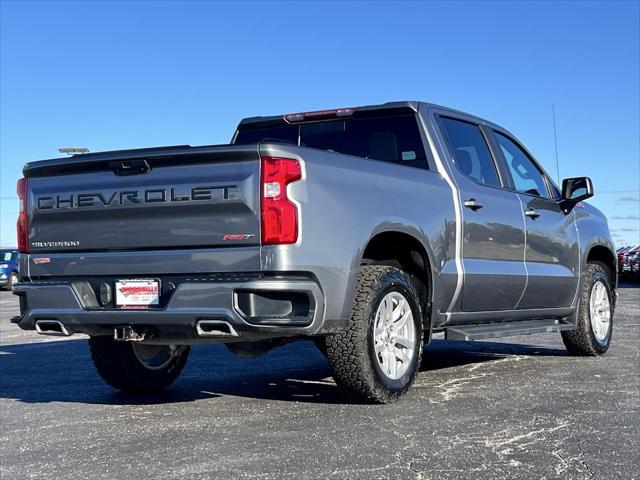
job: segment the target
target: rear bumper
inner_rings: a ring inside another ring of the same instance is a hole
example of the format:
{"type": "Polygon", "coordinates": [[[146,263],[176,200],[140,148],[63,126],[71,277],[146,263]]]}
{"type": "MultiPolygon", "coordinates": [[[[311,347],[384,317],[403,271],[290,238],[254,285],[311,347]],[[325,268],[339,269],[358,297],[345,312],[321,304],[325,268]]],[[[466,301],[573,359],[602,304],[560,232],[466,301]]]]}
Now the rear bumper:
{"type": "Polygon", "coordinates": [[[14,286],[14,294],[21,297],[21,315],[11,320],[24,330],[35,330],[37,321],[46,320],[60,322],[69,333],[83,333],[91,335],[113,335],[115,327],[130,326],[146,333],[145,341],[152,343],[224,343],[232,341],[249,341],[270,338],[292,336],[305,336],[323,333],[325,302],[323,290],[314,277],[294,276],[261,277],[257,274],[219,279],[208,277],[186,279],[177,286],[161,308],[144,310],[101,308],[97,300],[95,290],[86,280],[62,281],[24,282],[14,286]],[[222,321],[232,326],[238,336],[203,336],[198,333],[198,321],[222,321]],[[286,308],[290,298],[291,309],[286,308]]]}

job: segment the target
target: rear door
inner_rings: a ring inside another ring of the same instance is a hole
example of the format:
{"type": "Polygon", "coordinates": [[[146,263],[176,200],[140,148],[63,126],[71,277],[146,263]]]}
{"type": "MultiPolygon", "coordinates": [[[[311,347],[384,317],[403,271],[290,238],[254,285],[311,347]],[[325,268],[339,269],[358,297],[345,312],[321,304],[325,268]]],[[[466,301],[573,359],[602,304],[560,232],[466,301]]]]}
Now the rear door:
{"type": "Polygon", "coordinates": [[[526,281],[526,270],[524,264],[525,232],[520,200],[514,192],[502,188],[502,182],[482,128],[471,120],[447,115],[438,118],[447,141],[453,164],[453,170],[462,203],[463,234],[462,255],[464,278],[462,300],[462,311],[472,312],[514,309],[524,290],[526,281]]]}
{"type": "Polygon", "coordinates": [[[527,287],[517,309],[567,307],[571,305],[575,295],[580,274],[579,263],[579,246],[573,210],[566,215],[559,203],[559,193],[530,155],[515,139],[504,132],[494,131],[495,139],[513,189],[518,192],[526,224],[526,245],[525,260],[528,277],[527,287]]]}

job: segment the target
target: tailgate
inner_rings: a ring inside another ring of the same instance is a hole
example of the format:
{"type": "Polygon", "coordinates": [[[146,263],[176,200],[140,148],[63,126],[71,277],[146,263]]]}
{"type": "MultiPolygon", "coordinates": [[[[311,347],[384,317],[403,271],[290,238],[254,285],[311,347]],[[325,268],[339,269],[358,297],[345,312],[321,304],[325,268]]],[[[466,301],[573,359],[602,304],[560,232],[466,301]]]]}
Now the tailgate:
{"type": "Polygon", "coordinates": [[[258,253],[260,244],[259,155],[255,146],[174,147],[81,155],[68,158],[31,163],[24,168],[24,175],[28,178],[29,244],[31,253],[167,250],[231,247],[254,247],[258,253]]]}

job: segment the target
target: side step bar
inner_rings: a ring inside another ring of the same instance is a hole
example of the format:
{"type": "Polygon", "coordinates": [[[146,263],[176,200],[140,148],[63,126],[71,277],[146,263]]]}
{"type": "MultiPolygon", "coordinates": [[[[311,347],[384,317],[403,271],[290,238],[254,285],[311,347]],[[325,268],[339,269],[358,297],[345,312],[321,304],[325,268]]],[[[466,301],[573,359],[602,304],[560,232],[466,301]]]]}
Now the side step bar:
{"type": "Polygon", "coordinates": [[[561,320],[529,320],[525,321],[501,322],[452,326],[445,328],[445,339],[450,340],[459,340],[466,341],[498,337],[521,335],[525,335],[548,332],[556,332],[575,329],[575,325],[561,320]]]}

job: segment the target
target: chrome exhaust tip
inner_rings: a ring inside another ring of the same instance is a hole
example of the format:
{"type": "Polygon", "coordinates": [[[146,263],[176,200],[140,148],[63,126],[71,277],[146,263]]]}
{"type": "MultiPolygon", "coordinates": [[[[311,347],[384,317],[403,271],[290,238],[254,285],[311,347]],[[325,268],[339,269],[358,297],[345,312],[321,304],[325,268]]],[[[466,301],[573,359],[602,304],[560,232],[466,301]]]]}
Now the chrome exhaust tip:
{"type": "Polygon", "coordinates": [[[221,320],[202,320],[197,322],[196,327],[197,335],[205,337],[238,337],[239,334],[229,322],[221,320]]]}
{"type": "Polygon", "coordinates": [[[60,321],[54,320],[39,320],[35,322],[35,326],[36,332],[42,335],[61,336],[70,336],[72,335],[60,321]]]}

